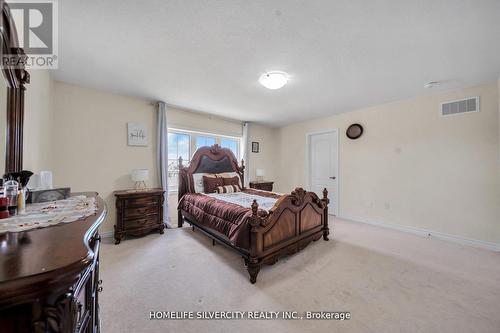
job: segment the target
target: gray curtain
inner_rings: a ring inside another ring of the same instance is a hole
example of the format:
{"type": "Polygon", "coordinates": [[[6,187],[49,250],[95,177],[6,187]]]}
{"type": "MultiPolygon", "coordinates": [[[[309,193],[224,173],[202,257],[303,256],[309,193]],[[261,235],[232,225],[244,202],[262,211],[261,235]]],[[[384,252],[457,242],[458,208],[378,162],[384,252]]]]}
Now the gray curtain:
{"type": "Polygon", "coordinates": [[[164,215],[164,222],[167,228],[171,227],[169,219],[168,200],[169,193],[168,188],[168,137],[167,114],[167,107],[166,102],[158,102],[157,119],[157,163],[158,173],[159,179],[161,186],[165,192],[165,197],[163,209],[164,215]]]}
{"type": "Polygon", "coordinates": [[[249,188],[250,173],[249,152],[251,148],[250,135],[250,123],[248,122],[244,122],[242,126],[243,126],[242,134],[242,145],[241,143],[242,151],[242,157],[245,163],[244,178],[244,186],[249,188]]]}

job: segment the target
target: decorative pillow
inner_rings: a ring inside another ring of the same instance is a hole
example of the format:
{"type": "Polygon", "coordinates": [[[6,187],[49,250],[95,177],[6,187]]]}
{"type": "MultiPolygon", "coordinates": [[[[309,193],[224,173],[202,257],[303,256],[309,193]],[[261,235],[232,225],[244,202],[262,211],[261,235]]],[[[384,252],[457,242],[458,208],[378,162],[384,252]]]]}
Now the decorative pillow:
{"type": "Polygon", "coordinates": [[[224,184],[222,185],[235,185],[239,186],[240,182],[240,179],[237,175],[236,177],[226,178],[220,178],[218,179],[222,179],[224,184]]]}
{"type": "Polygon", "coordinates": [[[203,175],[204,176],[213,178],[217,178],[215,174],[205,173],[194,173],[193,175],[192,173],[193,185],[193,189],[195,193],[201,193],[205,192],[204,189],[203,175]]]}
{"type": "Polygon", "coordinates": [[[216,189],[217,188],[223,186],[224,186],[224,182],[223,178],[213,177],[208,176],[203,176],[204,192],[207,193],[214,193],[216,189]]]}
{"type": "Polygon", "coordinates": [[[224,173],[219,173],[218,172],[217,177],[225,178],[229,178],[238,177],[238,184],[241,189],[243,186],[242,182],[241,184],[241,179],[237,172],[226,172],[224,173]]]}
{"type": "Polygon", "coordinates": [[[221,193],[229,193],[240,192],[241,190],[240,186],[238,185],[227,185],[225,186],[220,186],[215,189],[215,192],[220,194],[221,193]]]}

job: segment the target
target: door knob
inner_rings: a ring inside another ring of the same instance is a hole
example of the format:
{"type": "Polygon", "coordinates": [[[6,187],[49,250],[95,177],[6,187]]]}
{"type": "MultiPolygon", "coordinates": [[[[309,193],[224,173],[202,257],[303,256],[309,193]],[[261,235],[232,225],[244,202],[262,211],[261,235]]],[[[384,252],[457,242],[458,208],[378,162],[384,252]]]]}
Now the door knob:
{"type": "Polygon", "coordinates": [[[337,179],[336,178],[335,176],[330,176],[329,178],[333,180],[337,179]]]}

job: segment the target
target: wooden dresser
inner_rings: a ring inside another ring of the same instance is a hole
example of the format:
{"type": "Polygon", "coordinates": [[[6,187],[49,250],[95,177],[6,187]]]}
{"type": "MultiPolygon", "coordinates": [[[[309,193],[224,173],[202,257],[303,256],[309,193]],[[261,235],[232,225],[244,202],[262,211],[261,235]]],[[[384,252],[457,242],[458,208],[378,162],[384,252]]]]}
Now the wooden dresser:
{"type": "Polygon", "coordinates": [[[251,189],[252,188],[267,191],[272,191],[274,182],[270,181],[252,181],[248,183],[251,189]]]}
{"type": "Polygon", "coordinates": [[[140,191],[127,190],[113,192],[116,198],[116,213],[117,217],[114,234],[115,240],[115,244],[119,244],[124,235],[141,236],[146,234],[153,230],[157,230],[163,235],[165,226],[163,216],[164,191],[161,189],[138,190],[140,191]]]}
{"type": "Polygon", "coordinates": [[[97,229],[106,217],[106,207],[102,199],[97,197],[97,214],[78,221],[22,232],[12,232],[0,234],[0,331],[21,333],[26,332],[100,332],[98,297],[102,287],[99,275],[99,251],[101,239],[97,229]]]}

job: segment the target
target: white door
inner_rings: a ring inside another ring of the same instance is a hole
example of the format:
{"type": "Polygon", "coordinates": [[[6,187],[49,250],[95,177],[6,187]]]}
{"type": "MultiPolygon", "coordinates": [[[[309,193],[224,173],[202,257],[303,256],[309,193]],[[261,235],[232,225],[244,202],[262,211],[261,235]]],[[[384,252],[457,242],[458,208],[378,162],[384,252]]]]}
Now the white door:
{"type": "Polygon", "coordinates": [[[308,149],[309,153],[309,184],[310,190],[314,192],[321,198],[324,187],[328,190],[328,198],[330,199],[329,210],[329,214],[337,215],[338,191],[338,133],[336,129],[332,131],[309,135],[309,145],[308,149]]]}

